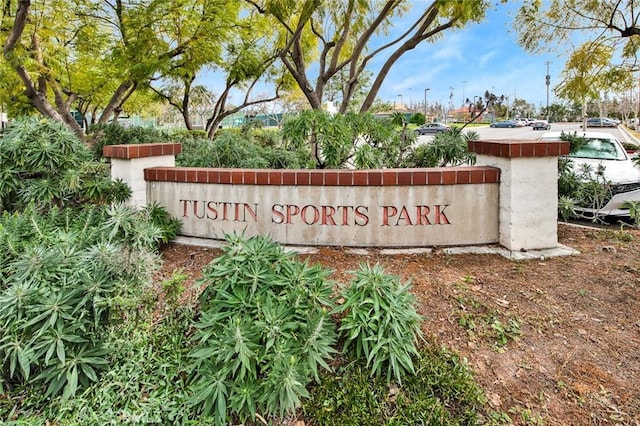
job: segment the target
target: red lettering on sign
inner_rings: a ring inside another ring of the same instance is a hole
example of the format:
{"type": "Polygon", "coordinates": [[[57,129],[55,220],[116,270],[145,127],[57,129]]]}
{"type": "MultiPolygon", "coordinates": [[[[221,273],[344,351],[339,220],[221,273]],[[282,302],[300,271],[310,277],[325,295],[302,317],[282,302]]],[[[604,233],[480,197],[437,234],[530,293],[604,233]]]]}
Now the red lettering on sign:
{"type": "Polygon", "coordinates": [[[389,224],[389,220],[390,218],[395,216],[398,212],[397,208],[393,206],[382,206],[383,213],[383,217],[382,226],[390,226],[389,224]]]}
{"type": "Polygon", "coordinates": [[[292,217],[299,214],[300,212],[300,208],[296,205],[287,205],[286,208],[286,221],[285,223],[289,224],[293,223],[292,221],[292,217]]]}
{"type": "Polygon", "coordinates": [[[333,218],[333,216],[336,212],[336,208],[335,208],[331,206],[322,206],[322,225],[336,225],[336,223],[333,218]]]}
{"type": "Polygon", "coordinates": [[[193,200],[193,212],[195,217],[201,219],[203,219],[205,216],[205,206],[203,201],[202,205],[203,207],[202,209],[202,213],[200,216],[198,213],[198,201],[193,200]]]}
{"type": "Polygon", "coordinates": [[[256,221],[257,223],[257,210],[258,204],[254,204],[252,208],[249,204],[245,203],[244,204],[244,211],[245,215],[243,217],[243,222],[246,222],[246,213],[248,213],[251,217],[255,223],[256,221]]]}
{"type": "Polygon", "coordinates": [[[368,212],[368,207],[364,206],[357,206],[355,209],[355,216],[356,214],[355,224],[358,226],[365,226],[369,224],[369,218],[367,214],[368,212]]]}
{"type": "Polygon", "coordinates": [[[409,226],[413,225],[407,209],[406,206],[403,206],[398,217],[398,219],[396,222],[396,226],[400,226],[400,221],[405,221],[404,226],[409,226]]]}
{"type": "Polygon", "coordinates": [[[301,213],[301,217],[303,222],[308,225],[312,225],[318,223],[320,216],[320,214],[319,209],[312,205],[307,205],[302,208],[301,213]],[[308,220],[307,213],[310,209],[313,213],[313,217],[312,220],[308,220]]]}
{"type": "Polygon", "coordinates": [[[399,210],[396,206],[382,206],[382,226],[391,226],[392,219],[395,219],[394,226],[404,226],[427,225],[437,224],[438,225],[446,225],[451,223],[445,213],[445,210],[448,205],[435,205],[433,208],[426,205],[415,206],[415,217],[412,218],[406,206],[402,206],[399,210]],[[433,211],[433,216],[431,220],[429,216],[433,211]]]}
{"type": "Polygon", "coordinates": [[[419,206],[416,206],[417,225],[429,225],[431,224],[428,218],[429,212],[430,214],[430,210],[429,206],[423,205],[419,206]]]}
{"type": "Polygon", "coordinates": [[[450,205],[443,205],[445,206],[437,205],[436,206],[435,219],[435,223],[438,224],[450,224],[450,222],[445,214],[444,210],[450,205]]]}
{"type": "Polygon", "coordinates": [[[184,218],[188,217],[187,208],[187,206],[189,202],[189,200],[184,200],[182,199],[178,201],[183,204],[183,216],[184,218]]]}
{"type": "Polygon", "coordinates": [[[340,223],[344,226],[349,226],[350,224],[350,214],[349,216],[350,211],[354,210],[355,209],[351,206],[340,206],[337,208],[342,210],[342,223],[340,223]]]}
{"type": "Polygon", "coordinates": [[[210,213],[211,214],[207,214],[207,218],[211,220],[216,220],[218,217],[218,212],[216,208],[218,203],[217,202],[209,201],[207,204],[207,208],[210,213]]]}
{"type": "Polygon", "coordinates": [[[228,219],[228,207],[229,207],[231,203],[223,202],[224,203],[220,203],[223,207],[223,215],[222,219],[223,221],[227,221],[228,219]]]}
{"type": "Polygon", "coordinates": [[[275,223],[279,224],[284,222],[285,218],[285,216],[282,210],[285,208],[282,205],[278,204],[274,204],[272,207],[272,223],[275,223]]]}

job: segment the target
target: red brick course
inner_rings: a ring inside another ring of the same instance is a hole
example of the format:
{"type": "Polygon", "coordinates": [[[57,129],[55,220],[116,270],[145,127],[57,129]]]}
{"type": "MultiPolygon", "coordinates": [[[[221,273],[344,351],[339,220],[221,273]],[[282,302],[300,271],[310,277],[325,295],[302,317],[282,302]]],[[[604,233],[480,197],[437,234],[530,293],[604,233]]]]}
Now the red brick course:
{"type": "Polygon", "coordinates": [[[194,183],[238,184],[317,186],[398,186],[421,185],[445,185],[498,183],[500,175],[499,168],[474,166],[469,167],[414,169],[354,170],[306,170],[232,169],[176,167],[156,167],[145,169],[144,178],[148,181],[164,181],[194,183]]]}

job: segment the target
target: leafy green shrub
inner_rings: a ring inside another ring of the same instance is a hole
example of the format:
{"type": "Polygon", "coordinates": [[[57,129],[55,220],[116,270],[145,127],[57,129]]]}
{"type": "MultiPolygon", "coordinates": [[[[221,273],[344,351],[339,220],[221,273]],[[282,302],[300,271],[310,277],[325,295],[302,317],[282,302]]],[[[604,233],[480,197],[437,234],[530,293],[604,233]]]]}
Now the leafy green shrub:
{"type": "Polygon", "coordinates": [[[182,142],[182,152],[176,156],[176,164],[180,166],[197,167],[261,168],[259,169],[269,168],[288,169],[305,167],[308,160],[308,154],[299,150],[287,150],[276,147],[263,146],[251,140],[237,132],[228,132],[222,132],[212,141],[208,139],[198,139],[186,140],[182,142]]]}
{"type": "Polygon", "coordinates": [[[341,295],[345,302],[336,309],[336,313],[347,313],[341,320],[339,331],[344,339],[343,352],[352,352],[356,357],[365,359],[373,377],[380,377],[386,369],[386,378],[389,382],[393,378],[399,383],[406,372],[415,373],[412,357],[418,356],[417,347],[418,339],[422,336],[421,327],[421,318],[415,309],[415,298],[409,291],[411,285],[401,283],[397,276],[387,275],[379,264],[372,266],[362,263],[359,270],[352,272],[355,276],[348,286],[342,290],[341,295]]]}
{"type": "Polygon", "coordinates": [[[410,118],[409,119],[409,123],[417,125],[421,125],[425,124],[426,120],[425,115],[422,113],[418,112],[413,114],[412,114],[410,118]]]}
{"type": "Polygon", "coordinates": [[[108,124],[97,124],[90,127],[88,131],[93,149],[94,158],[98,159],[102,157],[103,147],[107,145],[132,144],[167,142],[173,142],[171,134],[165,131],[152,128],[137,126],[125,127],[117,123],[110,123],[108,124]]]}
{"type": "Polygon", "coordinates": [[[154,225],[160,228],[161,234],[158,242],[165,244],[174,239],[181,228],[182,223],[180,219],[171,217],[171,216],[165,208],[156,202],[146,205],[142,210],[147,216],[149,222],[154,225]]]}
{"type": "Polygon", "coordinates": [[[251,132],[251,136],[255,142],[264,147],[271,147],[273,148],[281,146],[280,134],[277,130],[271,129],[256,129],[251,132]]]}
{"type": "MultiPolygon", "coordinates": [[[[578,210],[578,207],[584,207],[592,209],[596,211],[603,207],[612,196],[611,185],[604,176],[604,167],[600,166],[595,170],[590,165],[584,164],[576,171],[572,166],[572,160],[560,158],[558,165],[559,173],[558,182],[559,212],[563,218],[574,217],[584,217],[585,215],[578,210]]],[[[597,215],[592,217],[597,220],[597,215]]]]}
{"type": "Polygon", "coordinates": [[[400,131],[387,120],[378,120],[370,114],[332,114],[316,111],[305,111],[299,114],[290,117],[284,122],[281,132],[284,143],[287,148],[297,150],[307,150],[311,149],[317,168],[344,168],[348,166],[363,168],[397,167],[403,157],[404,153],[415,139],[415,135],[400,131]]]}
{"type": "Polygon", "coordinates": [[[201,140],[195,140],[187,144],[183,144],[182,152],[176,156],[176,164],[181,166],[198,167],[221,167],[244,168],[268,168],[269,164],[262,154],[262,148],[258,145],[252,143],[243,137],[227,132],[219,135],[212,141],[207,139],[201,140]]]}
{"type": "Polygon", "coordinates": [[[406,167],[434,167],[457,166],[464,164],[475,165],[475,153],[469,152],[467,147],[468,141],[479,138],[477,132],[470,131],[466,133],[462,133],[458,128],[452,128],[451,130],[439,133],[435,135],[431,143],[420,145],[407,155],[406,167]]]}
{"type": "Polygon", "coordinates": [[[122,245],[122,238],[109,234],[107,210],[59,210],[54,208],[42,214],[32,207],[19,214],[4,214],[1,221],[0,242],[2,249],[2,286],[0,292],[0,357],[2,361],[3,381],[10,387],[25,385],[42,386],[45,396],[61,396],[65,399],[75,395],[77,391],[98,379],[99,371],[106,368],[109,349],[105,344],[107,328],[116,312],[124,312],[130,308],[128,300],[147,282],[154,263],[145,251],[131,251],[122,245]]]}
{"type": "Polygon", "coordinates": [[[189,360],[187,356],[190,348],[188,339],[189,329],[194,319],[192,310],[182,308],[167,317],[152,322],[150,315],[145,322],[133,321],[127,322],[111,330],[106,345],[112,349],[109,355],[110,368],[101,375],[98,381],[76,395],[74,399],[49,406],[46,412],[48,419],[56,419],[57,424],[76,425],[136,424],[141,425],[197,424],[202,425],[213,424],[210,419],[202,418],[190,423],[191,413],[187,405],[189,394],[187,381],[189,360]]]}
{"type": "Polygon", "coordinates": [[[104,203],[123,201],[129,197],[130,191],[124,182],[110,182],[108,164],[92,162],[90,152],[84,143],[66,127],[51,120],[32,118],[25,118],[14,121],[0,140],[0,211],[17,211],[32,203],[42,209],[54,206],[74,206],[85,202],[104,203]]]}
{"type": "Polygon", "coordinates": [[[201,311],[194,338],[197,343],[190,356],[194,359],[193,397],[190,402],[204,415],[214,415],[217,424],[226,424],[233,414],[242,422],[257,415],[282,415],[295,409],[308,394],[306,387],[312,379],[318,378],[320,369],[330,369],[326,361],[335,352],[333,348],[336,336],[330,316],[332,285],[327,281],[328,271],[296,260],[293,255],[284,251],[282,247],[263,236],[249,238],[233,235],[228,237],[224,253],[206,267],[200,284],[206,286],[200,297],[201,311]]]}
{"type": "Polygon", "coordinates": [[[416,374],[406,378],[401,386],[391,386],[382,378],[371,379],[368,368],[363,361],[353,361],[342,364],[333,374],[323,374],[321,382],[311,389],[311,398],[303,404],[303,414],[317,426],[359,425],[364,426],[395,425],[479,425],[481,411],[487,402],[482,389],[475,383],[470,366],[456,354],[433,345],[420,350],[416,368],[416,374]]]}
{"type": "Polygon", "coordinates": [[[570,197],[566,196],[558,196],[558,211],[560,216],[562,220],[566,221],[570,218],[579,216],[576,209],[577,207],[575,200],[570,197]]]}
{"type": "MultiPolygon", "coordinates": [[[[558,162],[558,195],[559,199],[558,208],[560,216],[565,220],[571,217],[587,217],[597,221],[598,215],[587,215],[581,212],[579,208],[587,208],[597,211],[605,205],[613,195],[610,182],[604,177],[604,166],[600,165],[595,169],[587,164],[583,164],[577,170],[573,165],[573,160],[569,158],[560,158],[558,162]]],[[[586,140],[575,133],[561,133],[561,140],[570,141],[570,152],[577,151],[586,140]]]]}

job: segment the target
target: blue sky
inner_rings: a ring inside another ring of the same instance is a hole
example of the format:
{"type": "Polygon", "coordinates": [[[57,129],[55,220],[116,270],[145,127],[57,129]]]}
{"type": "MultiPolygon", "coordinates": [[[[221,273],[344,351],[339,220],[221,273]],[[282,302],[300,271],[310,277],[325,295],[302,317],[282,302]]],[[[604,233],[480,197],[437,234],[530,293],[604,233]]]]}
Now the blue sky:
{"type": "MultiPolygon", "coordinates": [[[[553,93],[553,86],[559,82],[559,77],[565,62],[554,53],[535,55],[525,52],[517,43],[517,35],[512,26],[513,17],[520,2],[511,2],[506,5],[499,5],[496,10],[490,9],[482,23],[468,25],[465,29],[449,31],[436,43],[423,43],[403,56],[394,66],[385,81],[378,96],[381,100],[407,104],[424,102],[424,88],[430,88],[427,92],[427,103],[432,104],[435,100],[448,105],[451,92],[453,92],[453,103],[456,108],[462,104],[463,97],[472,99],[474,95],[482,96],[487,89],[497,95],[508,95],[510,103],[514,96],[533,104],[538,108],[546,105],[547,94],[545,80],[547,69],[546,61],[550,61],[549,72],[551,79],[548,102],[553,103],[556,99],[553,93]]],[[[422,1],[415,1],[416,7],[422,1]]]]}

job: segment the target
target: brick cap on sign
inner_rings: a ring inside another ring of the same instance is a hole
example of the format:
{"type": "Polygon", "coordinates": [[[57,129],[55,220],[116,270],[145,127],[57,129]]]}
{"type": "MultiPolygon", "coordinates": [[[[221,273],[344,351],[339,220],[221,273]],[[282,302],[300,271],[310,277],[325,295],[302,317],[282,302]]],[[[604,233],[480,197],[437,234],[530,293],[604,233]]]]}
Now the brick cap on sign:
{"type": "Polygon", "coordinates": [[[156,167],[144,169],[144,178],[148,181],[157,181],[191,183],[216,184],[269,185],[330,186],[393,186],[478,184],[499,183],[500,172],[498,168],[485,166],[415,169],[338,170],[324,170],[306,169],[292,170],[216,168],[174,167],[156,167]]]}
{"type": "Polygon", "coordinates": [[[133,144],[111,145],[105,145],[103,148],[103,156],[110,158],[130,159],[160,156],[175,155],[181,153],[182,147],[180,143],[148,143],[146,144],[133,144]]]}
{"type": "Polygon", "coordinates": [[[483,140],[481,141],[468,141],[468,150],[477,154],[500,157],[511,158],[555,157],[569,154],[569,141],[542,141],[520,140],[483,140]]]}

